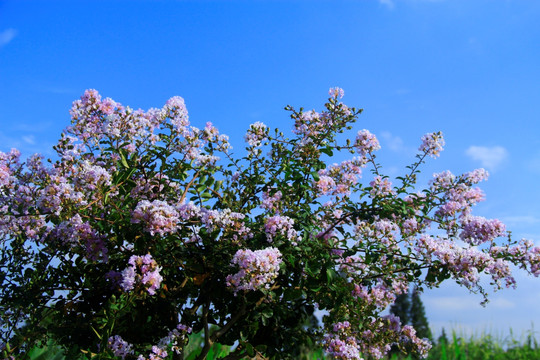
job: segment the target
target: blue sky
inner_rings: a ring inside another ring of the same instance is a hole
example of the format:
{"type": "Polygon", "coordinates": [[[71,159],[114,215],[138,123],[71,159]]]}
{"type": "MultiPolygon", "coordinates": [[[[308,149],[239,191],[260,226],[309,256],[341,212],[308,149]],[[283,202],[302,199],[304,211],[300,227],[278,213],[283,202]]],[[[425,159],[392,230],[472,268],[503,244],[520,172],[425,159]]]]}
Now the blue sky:
{"type": "MultiPolygon", "coordinates": [[[[51,154],[51,147],[69,121],[69,106],[88,88],[96,88],[102,95],[136,108],[160,107],[174,94],[184,97],[193,123],[200,126],[210,120],[240,148],[244,130],[256,120],[289,131],[292,125],[283,109],[284,105],[320,109],[330,87],[339,86],[346,90],[345,103],[365,109],[355,129],[369,128],[381,141],[380,161],[390,175],[399,175],[411,160],[424,132],[443,131],[447,145],[440,159],[429,162],[425,175],[448,169],[458,174],[482,166],[490,171],[491,179],[482,185],[488,200],[476,208],[476,214],[504,220],[517,238],[526,237],[540,244],[540,193],[537,180],[540,175],[540,2],[511,0],[369,0],[135,1],[49,1],[0,0],[0,152],[17,146],[25,154],[36,152],[51,154]]],[[[482,298],[450,285],[427,293],[423,297],[431,324],[436,331],[442,326],[480,333],[486,331],[505,333],[511,326],[518,334],[540,323],[540,281],[517,273],[518,291],[508,290],[496,293],[485,310],[478,305],[482,298]]]]}

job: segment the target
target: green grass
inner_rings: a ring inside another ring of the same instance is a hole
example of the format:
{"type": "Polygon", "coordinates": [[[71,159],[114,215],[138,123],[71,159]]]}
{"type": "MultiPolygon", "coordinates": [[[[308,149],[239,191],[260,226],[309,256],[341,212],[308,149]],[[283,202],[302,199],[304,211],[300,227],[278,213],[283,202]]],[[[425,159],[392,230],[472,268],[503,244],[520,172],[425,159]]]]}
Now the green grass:
{"type": "Polygon", "coordinates": [[[478,336],[458,336],[454,330],[452,337],[446,341],[442,339],[435,343],[427,359],[456,360],[522,360],[540,359],[540,347],[533,331],[531,330],[521,337],[521,340],[516,339],[512,332],[505,338],[498,338],[489,334],[485,334],[478,336]]]}

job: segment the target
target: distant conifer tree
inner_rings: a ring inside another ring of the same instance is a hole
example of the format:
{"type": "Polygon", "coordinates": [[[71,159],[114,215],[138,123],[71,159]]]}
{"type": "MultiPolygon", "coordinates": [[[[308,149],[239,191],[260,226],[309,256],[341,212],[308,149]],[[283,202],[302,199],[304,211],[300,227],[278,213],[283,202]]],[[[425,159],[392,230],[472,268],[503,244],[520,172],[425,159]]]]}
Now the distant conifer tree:
{"type": "Polygon", "coordinates": [[[416,330],[418,337],[432,339],[432,335],[427,318],[426,317],[425,310],[422,302],[420,298],[420,291],[416,288],[414,288],[411,295],[410,318],[410,323],[416,330]]]}
{"type": "Polygon", "coordinates": [[[446,332],[443,326],[442,331],[442,332],[438,339],[437,343],[442,344],[448,344],[448,340],[446,332]]]}
{"type": "Polygon", "coordinates": [[[410,320],[410,311],[411,305],[409,299],[409,293],[404,293],[397,296],[395,302],[391,305],[390,312],[392,314],[399,317],[402,325],[409,324],[410,320]]]}

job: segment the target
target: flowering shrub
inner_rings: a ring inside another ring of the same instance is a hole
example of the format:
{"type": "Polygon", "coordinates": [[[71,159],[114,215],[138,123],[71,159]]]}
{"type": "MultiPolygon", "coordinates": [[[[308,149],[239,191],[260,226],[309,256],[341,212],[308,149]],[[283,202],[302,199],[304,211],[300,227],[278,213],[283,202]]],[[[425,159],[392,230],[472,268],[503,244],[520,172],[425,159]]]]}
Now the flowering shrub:
{"type": "Polygon", "coordinates": [[[429,157],[438,157],[445,143],[440,132],[424,135],[416,159],[403,176],[390,180],[375,159],[380,142],[367,130],[358,131],[354,139],[341,142],[337,135],[351,128],[361,111],[342,104],[343,89],[333,88],[322,112],[287,109],[293,121],[292,138],[259,122],[247,129],[245,157],[235,157],[227,138],[209,122],[202,129],[192,126],[182,97],[171,98],[161,109],[133,110],[90,90],[72,104],[72,122],[54,148],[58,156],[48,164],[37,154],[23,162],[17,149],[0,155],[1,333],[5,358],[23,353],[34,344],[51,338],[63,345],[71,358],[78,356],[131,359],[183,359],[190,332],[203,333],[204,345],[192,358],[204,359],[215,343],[235,345],[229,359],[262,355],[273,359],[295,358],[302,345],[319,342],[334,359],[383,358],[392,346],[425,356],[430,346],[427,340],[418,338],[414,329],[393,316],[381,316],[384,309],[413,284],[420,289],[436,287],[448,278],[488,298],[482,279],[489,279],[495,289],[516,284],[510,270],[513,264],[536,276],[540,275],[540,249],[527,240],[513,241],[501,222],[473,215],[471,208],[485,197],[475,185],[488,177],[482,168],[460,176],[446,172],[435,174],[427,189],[415,189],[420,165],[429,157]],[[322,325],[314,325],[313,314],[318,307],[324,315],[322,325]],[[348,152],[354,156],[330,165],[331,158],[343,159],[348,152]],[[364,175],[367,166],[373,175],[364,175]]]}

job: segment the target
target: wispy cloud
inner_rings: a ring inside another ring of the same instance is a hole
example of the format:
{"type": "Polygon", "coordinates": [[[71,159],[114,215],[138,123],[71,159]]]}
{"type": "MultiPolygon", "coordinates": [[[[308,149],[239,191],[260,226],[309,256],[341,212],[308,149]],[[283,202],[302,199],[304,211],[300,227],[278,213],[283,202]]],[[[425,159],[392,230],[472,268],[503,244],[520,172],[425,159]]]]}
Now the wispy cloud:
{"type": "Polygon", "coordinates": [[[537,153],[535,157],[528,161],[528,166],[531,171],[536,173],[540,173],[540,153],[537,153]]]}
{"type": "Polygon", "coordinates": [[[410,154],[414,154],[416,149],[412,147],[405,145],[405,144],[401,137],[393,135],[393,134],[387,131],[383,131],[380,136],[382,142],[382,146],[394,152],[410,154]]]}
{"type": "Polygon", "coordinates": [[[27,136],[22,136],[22,140],[27,144],[31,145],[35,145],[36,144],[35,139],[36,138],[32,135],[25,135],[27,136]]]}
{"type": "MultiPolygon", "coordinates": [[[[424,302],[432,308],[441,311],[464,311],[477,309],[478,310],[483,309],[478,298],[467,295],[465,296],[455,296],[433,297],[426,297],[424,302]]],[[[496,298],[489,302],[489,307],[500,309],[510,309],[515,307],[515,303],[505,298],[496,298]]]]}
{"type": "MultiPolygon", "coordinates": [[[[436,3],[446,1],[444,0],[403,0],[399,2],[402,3],[436,3]]],[[[389,9],[391,10],[395,8],[395,5],[397,0],[378,0],[380,4],[384,5],[385,6],[389,9]]]]}
{"type": "Polygon", "coordinates": [[[483,146],[470,146],[465,152],[472,160],[479,161],[483,167],[489,170],[494,171],[508,158],[508,151],[504,147],[500,146],[487,147],[483,146]]]}
{"type": "Polygon", "coordinates": [[[531,225],[540,224],[540,217],[538,217],[530,215],[515,215],[513,216],[509,216],[502,218],[505,223],[505,224],[516,225],[524,225],[522,224],[531,225]]]}
{"type": "Polygon", "coordinates": [[[13,29],[14,28],[10,28],[0,32],[0,48],[6,45],[14,39],[17,34],[17,30],[13,29]]]}
{"type": "Polygon", "coordinates": [[[404,144],[402,139],[398,136],[394,136],[389,132],[385,131],[381,133],[381,137],[384,141],[385,144],[390,150],[395,151],[400,151],[404,148],[404,144]]]}
{"type": "Polygon", "coordinates": [[[379,3],[384,5],[388,7],[389,9],[393,9],[395,5],[393,0],[379,0],[379,3]]]}

